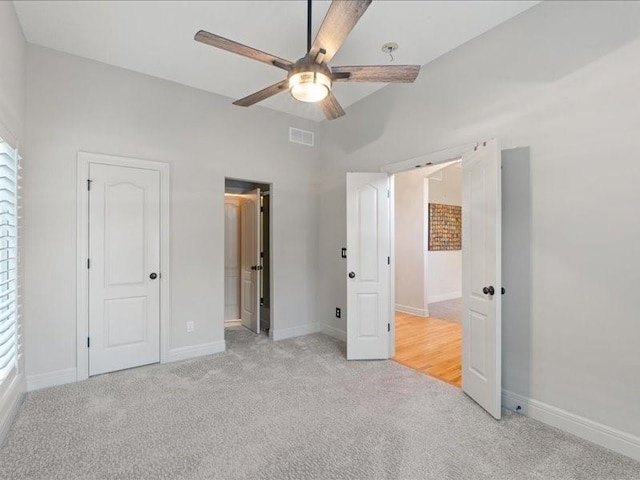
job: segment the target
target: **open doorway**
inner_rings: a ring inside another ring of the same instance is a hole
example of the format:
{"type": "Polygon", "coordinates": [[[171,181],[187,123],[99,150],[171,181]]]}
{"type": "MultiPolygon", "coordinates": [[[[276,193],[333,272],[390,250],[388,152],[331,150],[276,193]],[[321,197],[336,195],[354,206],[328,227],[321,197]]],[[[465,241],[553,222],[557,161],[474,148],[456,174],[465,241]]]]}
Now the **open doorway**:
{"type": "MultiPolygon", "coordinates": [[[[395,356],[395,263],[390,256],[397,254],[394,244],[396,240],[394,216],[396,196],[392,174],[398,174],[419,163],[425,166],[450,162],[452,158],[461,160],[463,173],[461,234],[462,246],[462,389],[497,420],[501,417],[502,311],[502,244],[501,151],[496,138],[474,144],[438,152],[421,158],[419,162],[414,159],[385,167],[382,172],[348,172],[346,176],[347,262],[347,360],[389,359],[395,356]]],[[[425,229],[425,213],[414,220],[425,229]]],[[[422,310],[429,307],[423,288],[422,310]]],[[[424,260],[413,268],[423,269],[422,277],[424,282],[424,260]]]]}
{"type": "Polygon", "coordinates": [[[458,387],[462,384],[462,318],[463,314],[462,297],[462,203],[463,171],[459,160],[398,173],[394,177],[395,205],[394,220],[395,242],[395,361],[458,387]]]}
{"type": "Polygon", "coordinates": [[[225,328],[236,327],[243,327],[257,334],[268,334],[272,327],[271,316],[270,220],[271,216],[271,188],[270,184],[234,179],[225,179],[224,215],[225,221],[225,247],[224,312],[225,328]]]}

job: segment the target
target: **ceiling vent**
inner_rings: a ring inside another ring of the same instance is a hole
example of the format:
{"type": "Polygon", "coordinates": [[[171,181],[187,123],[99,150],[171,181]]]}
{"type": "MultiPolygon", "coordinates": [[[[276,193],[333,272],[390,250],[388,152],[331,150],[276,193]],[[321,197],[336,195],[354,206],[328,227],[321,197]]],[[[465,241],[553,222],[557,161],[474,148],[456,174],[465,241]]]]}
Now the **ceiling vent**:
{"type": "Polygon", "coordinates": [[[314,132],[304,130],[290,127],[289,132],[289,142],[296,143],[313,147],[314,145],[314,132]]]}

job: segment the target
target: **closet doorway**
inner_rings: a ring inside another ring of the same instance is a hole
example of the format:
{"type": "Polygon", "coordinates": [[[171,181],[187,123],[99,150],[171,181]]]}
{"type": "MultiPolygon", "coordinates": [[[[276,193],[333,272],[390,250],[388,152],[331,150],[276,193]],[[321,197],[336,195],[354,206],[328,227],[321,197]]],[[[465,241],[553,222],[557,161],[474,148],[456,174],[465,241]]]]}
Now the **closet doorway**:
{"type": "Polygon", "coordinates": [[[230,327],[242,326],[257,334],[262,333],[268,334],[271,328],[271,298],[270,238],[271,184],[226,178],[225,183],[224,212],[225,224],[225,268],[224,291],[225,305],[224,310],[225,328],[230,327]]]}

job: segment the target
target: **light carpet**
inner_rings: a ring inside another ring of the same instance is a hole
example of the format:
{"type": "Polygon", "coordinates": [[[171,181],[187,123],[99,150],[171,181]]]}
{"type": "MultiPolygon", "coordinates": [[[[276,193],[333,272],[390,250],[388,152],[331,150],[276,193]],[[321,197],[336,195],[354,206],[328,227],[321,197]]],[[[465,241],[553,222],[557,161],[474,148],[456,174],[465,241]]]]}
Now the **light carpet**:
{"type": "Polygon", "coordinates": [[[463,311],[463,305],[462,298],[455,299],[431,303],[428,304],[429,316],[435,318],[457,323],[462,323],[463,311]]]}
{"type": "Polygon", "coordinates": [[[640,479],[639,463],[519,415],[507,414],[501,422],[495,421],[459,390],[391,361],[346,362],[343,344],[320,333],[274,343],[239,326],[227,330],[227,352],[170,365],[156,365],[103,375],[78,383],[28,394],[4,447],[0,450],[0,477],[11,479],[472,479],[640,479]]]}

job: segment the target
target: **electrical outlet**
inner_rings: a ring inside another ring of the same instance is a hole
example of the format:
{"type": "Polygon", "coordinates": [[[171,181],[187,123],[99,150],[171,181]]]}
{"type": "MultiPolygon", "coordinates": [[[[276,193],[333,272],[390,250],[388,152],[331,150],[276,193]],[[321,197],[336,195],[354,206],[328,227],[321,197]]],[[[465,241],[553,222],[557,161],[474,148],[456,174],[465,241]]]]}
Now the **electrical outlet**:
{"type": "Polygon", "coordinates": [[[194,331],[194,322],[192,321],[188,321],[187,323],[186,321],[187,332],[189,332],[189,333],[194,331]]]}
{"type": "Polygon", "coordinates": [[[340,308],[336,308],[335,312],[335,316],[338,318],[341,318],[341,310],[340,308]]]}

